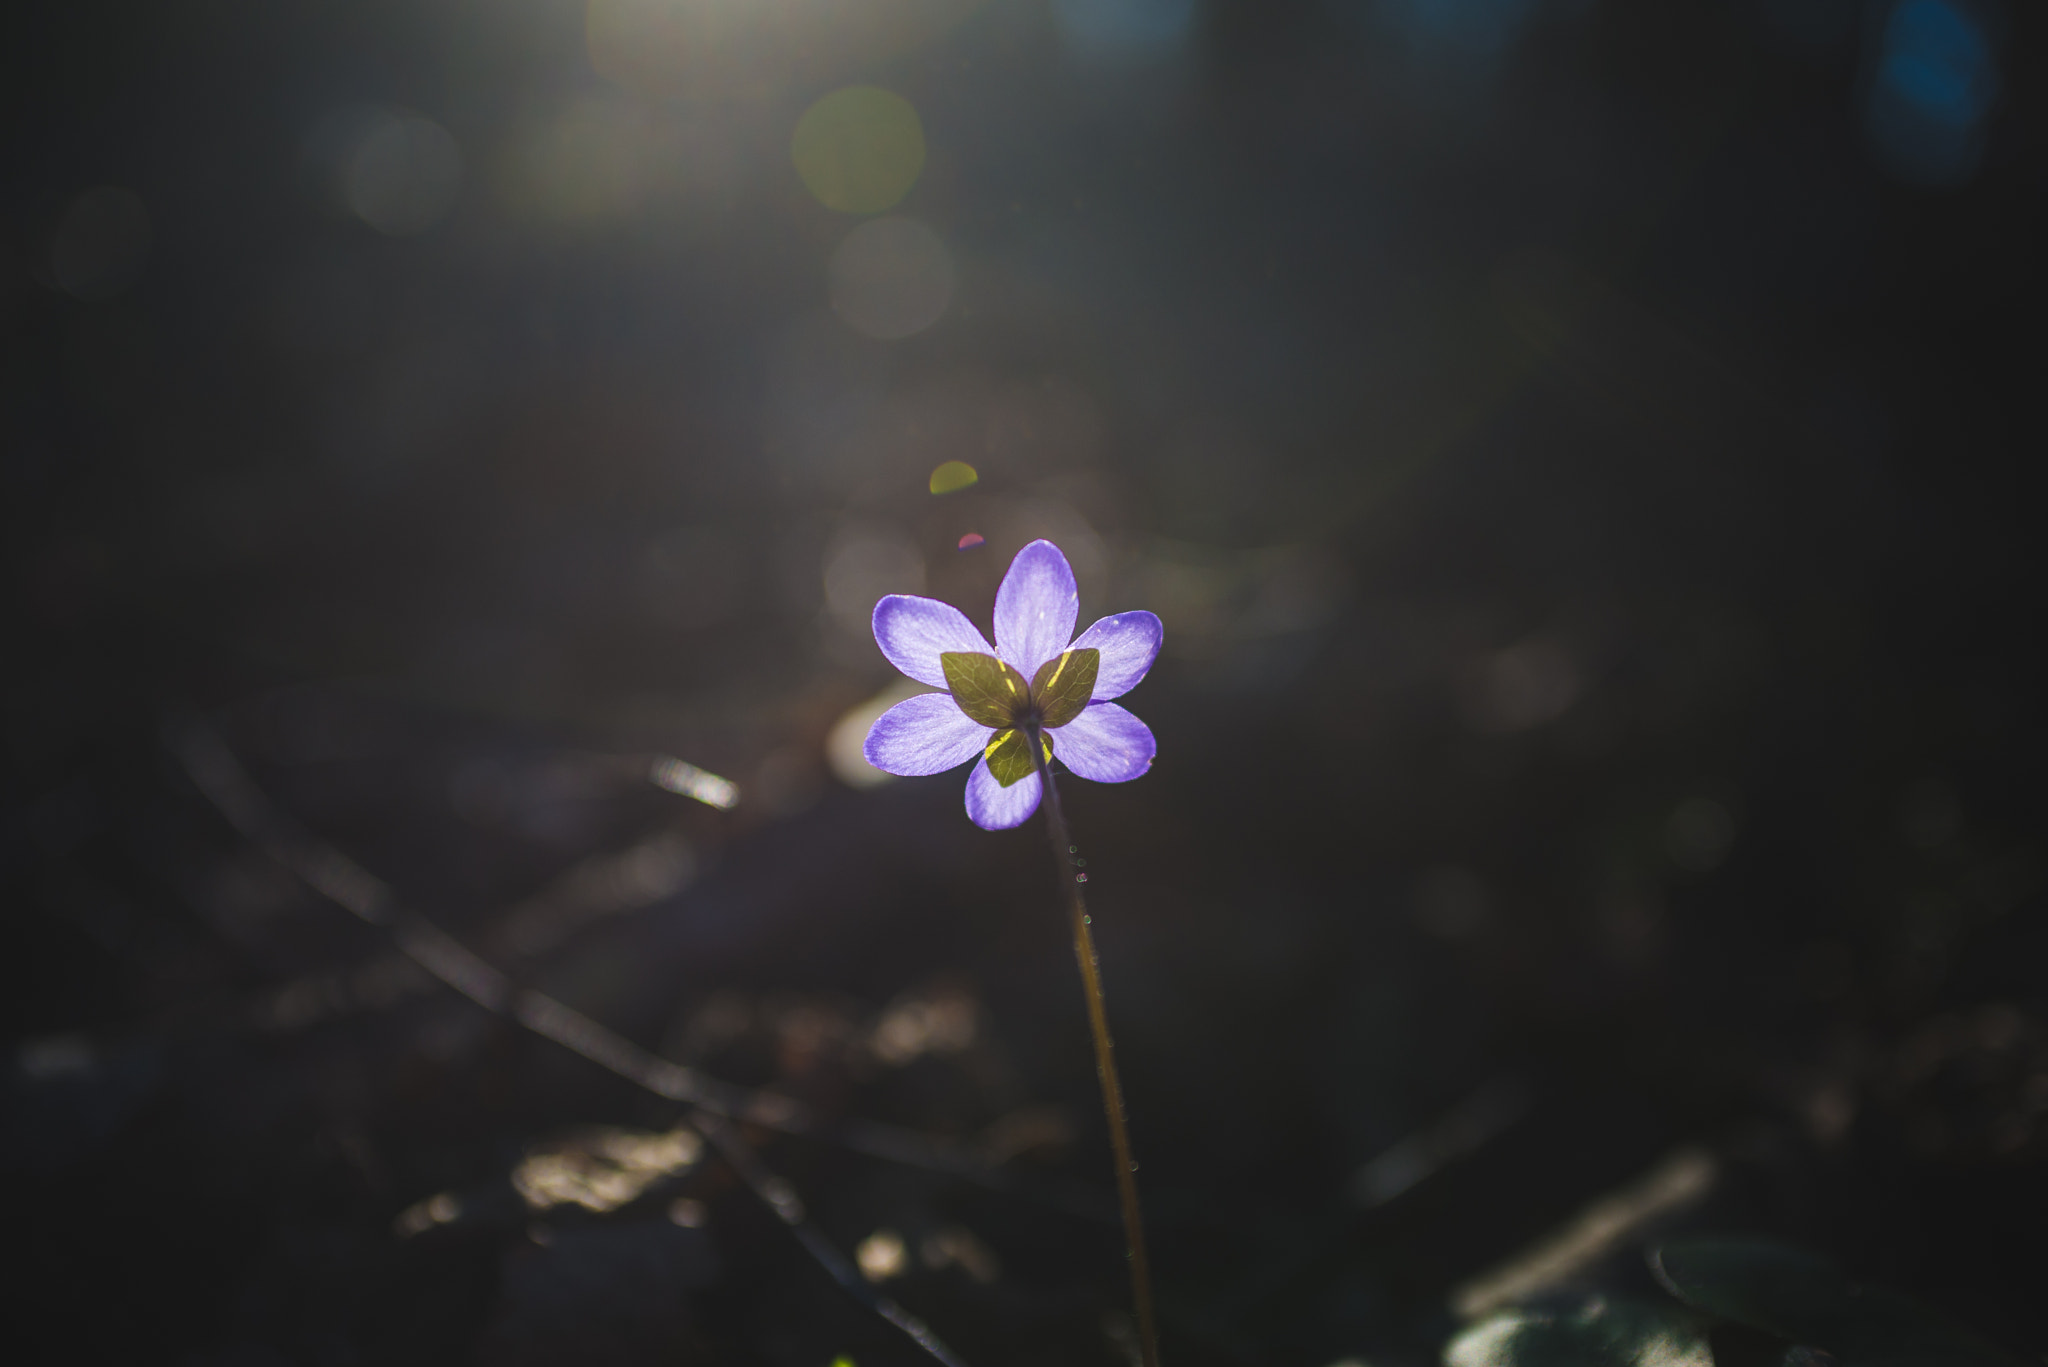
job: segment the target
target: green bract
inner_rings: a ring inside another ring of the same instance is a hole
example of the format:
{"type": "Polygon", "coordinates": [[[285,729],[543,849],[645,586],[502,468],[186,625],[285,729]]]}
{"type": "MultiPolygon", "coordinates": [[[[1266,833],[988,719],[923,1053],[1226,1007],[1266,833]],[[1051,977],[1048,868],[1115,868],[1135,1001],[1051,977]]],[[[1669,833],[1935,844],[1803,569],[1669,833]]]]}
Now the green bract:
{"type": "MultiPolygon", "coordinates": [[[[1026,733],[1021,728],[1010,728],[995,733],[985,751],[990,773],[1006,788],[1032,773],[1035,767],[1026,733]]],[[[1052,743],[1050,737],[1040,735],[1046,761],[1052,758],[1052,743]]]]}
{"type": "Polygon", "coordinates": [[[950,692],[963,713],[977,724],[997,728],[985,751],[991,774],[1005,789],[1034,772],[1035,766],[1026,732],[1040,729],[1045,759],[1053,756],[1054,741],[1041,731],[1063,727],[1079,716],[1090,700],[1100,672],[1100,651],[1085,647],[1066,651],[1046,662],[1028,684],[1018,670],[995,656],[974,652],[943,652],[939,658],[950,692]]]}
{"type": "Polygon", "coordinates": [[[1056,729],[1073,720],[1089,702],[1098,676],[1100,657],[1097,649],[1083,648],[1065,652],[1046,662],[1038,671],[1030,686],[1031,695],[1040,713],[1041,724],[1056,729]]]}
{"type": "Polygon", "coordinates": [[[1022,675],[1013,667],[991,655],[962,652],[947,652],[939,656],[947,683],[956,702],[969,717],[982,725],[1004,728],[1016,725],[1029,703],[1030,689],[1022,675]]]}

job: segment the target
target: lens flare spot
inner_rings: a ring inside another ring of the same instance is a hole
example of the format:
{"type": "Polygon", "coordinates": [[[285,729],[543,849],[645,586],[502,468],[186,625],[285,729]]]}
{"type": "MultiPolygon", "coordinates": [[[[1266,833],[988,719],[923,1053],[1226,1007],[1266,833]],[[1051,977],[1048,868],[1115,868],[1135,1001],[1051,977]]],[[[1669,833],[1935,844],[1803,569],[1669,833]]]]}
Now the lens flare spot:
{"type": "Polygon", "coordinates": [[[930,492],[935,495],[947,494],[972,486],[978,482],[978,473],[974,467],[962,461],[949,460],[936,467],[930,476],[929,485],[930,492]]]}
{"type": "Polygon", "coordinates": [[[959,540],[957,549],[965,551],[985,544],[985,538],[979,533],[970,532],[962,536],[959,540]]]}
{"type": "Polygon", "coordinates": [[[883,212],[899,202],[919,178],[926,154],[924,133],[915,108],[902,97],[879,87],[854,85],[819,98],[799,120],[790,146],[795,167],[806,188],[825,206],[841,212],[867,214],[883,212]]]}

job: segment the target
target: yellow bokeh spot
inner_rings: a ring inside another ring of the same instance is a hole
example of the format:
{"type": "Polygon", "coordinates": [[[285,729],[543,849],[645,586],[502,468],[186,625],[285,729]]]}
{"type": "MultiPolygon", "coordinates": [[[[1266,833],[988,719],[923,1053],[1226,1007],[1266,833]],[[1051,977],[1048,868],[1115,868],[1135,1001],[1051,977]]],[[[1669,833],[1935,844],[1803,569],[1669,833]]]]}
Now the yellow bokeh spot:
{"type": "Polygon", "coordinates": [[[596,74],[646,100],[777,99],[796,89],[818,89],[852,71],[873,71],[924,47],[981,6],[981,0],[691,0],[585,0],[587,52],[596,74]]]}
{"type": "Polygon", "coordinates": [[[978,482],[978,473],[974,467],[962,461],[950,460],[936,467],[930,477],[929,488],[932,495],[946,494],[970,487],[978,482]]]}
{"type": "Polygon", "coordinates": [[[805,186],[824,206],[844,213],[880,213],[898,203],[917,180],[925,160],[925,141],[919,117],[910,102],[893,93],[870,85],[842,88],[815,101],[799,120],[792,139],[792,159],[805,186]]]}

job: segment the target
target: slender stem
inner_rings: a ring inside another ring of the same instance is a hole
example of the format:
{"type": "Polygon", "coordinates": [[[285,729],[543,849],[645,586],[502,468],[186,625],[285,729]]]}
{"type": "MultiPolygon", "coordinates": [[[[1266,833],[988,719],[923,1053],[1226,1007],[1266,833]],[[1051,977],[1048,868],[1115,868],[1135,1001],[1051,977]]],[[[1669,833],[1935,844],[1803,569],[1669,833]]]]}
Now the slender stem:
{"type": "Polygon", "coordinates": [[[1096,1065],[1113,1151],[1143,1367],[1160,1367],[1147,1251],[1123,1096],[1114,1058],[1098,961],[1082,889],[1086,874],[1077,874],[1070,860],[1074,850],[1060,799],[1035,726],[1030,733],[1031,749],[1041,783],[1049,837],[1067,900],[1074,950],[1082,979],[1093,1040],[1096,1065]]]}

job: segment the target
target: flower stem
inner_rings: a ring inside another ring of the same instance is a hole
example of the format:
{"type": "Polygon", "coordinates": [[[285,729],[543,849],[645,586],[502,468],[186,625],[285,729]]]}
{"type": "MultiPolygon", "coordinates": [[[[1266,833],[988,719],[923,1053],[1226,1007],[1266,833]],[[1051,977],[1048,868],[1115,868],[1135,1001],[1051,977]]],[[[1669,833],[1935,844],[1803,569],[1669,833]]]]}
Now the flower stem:
{"type": "Polygon", "coordinates": [[[1122,1090],[1115,1063],[1098,962],[1082,888],[1086,875],[1075,872],[1071,859],[1074,849],[1055,784],[1034,726],[1030,747],[1042,785],[1047,828],[1067,901],[1075,954],[1083,983],[1105,1115],[1111,1140],[1132,1285],[1132,1293],[1143,1367],[1160,1367],[1147,1252],[1122,1090]]]}

